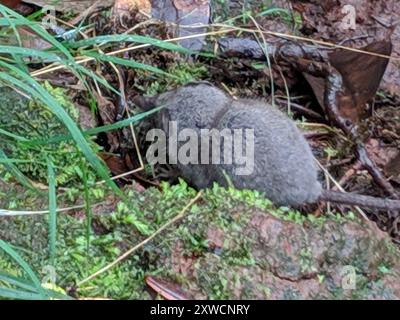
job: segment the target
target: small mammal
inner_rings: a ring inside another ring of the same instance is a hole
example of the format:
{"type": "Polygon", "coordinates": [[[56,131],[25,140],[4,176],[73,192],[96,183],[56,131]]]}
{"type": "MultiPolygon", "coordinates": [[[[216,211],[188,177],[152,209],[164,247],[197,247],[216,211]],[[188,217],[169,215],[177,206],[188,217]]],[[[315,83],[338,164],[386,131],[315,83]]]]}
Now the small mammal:
{"type": "MultiPolygon", "coordinates": [[[[143,110],[148,110],[156,106],[163,106],[159,112],[152,116],[155,126],[167,133],[168,140],[169,124],[172,121],[176,122],[178,132],[184,129],[189,128],[199,133],[204,129],[216,129],[220,131],[224,129],[252,129],[254,133],[254,167],[251,173],[243,175],[234,174],[239,164],[235,162],[214,164],[211,160],[208,164],[182,164],[178,163],[174,166],[182,177],[192,185],[200,189],[210,187],[216,182],[223,186],[227,186],[229,179],[237,189],[252,189],[265,193],[266,197],[279,205],[297,206],[322,200],[364,206],[382,209],[400,209],[400,201],[390,200],[323,190],[318,180],[318,172],[313,154],[307,142],[293,121],[280,111],[267,104],[257,100],[245,99],[235,100],[208,82],[195,82],[151,98],[141,97],[134,97],[134,103],[143,110]]],[[[224,154],[226,146],[221,143],[220,155],[224,154]]],[[[177,144],[182,145],[182,141],[177,144]]]]}

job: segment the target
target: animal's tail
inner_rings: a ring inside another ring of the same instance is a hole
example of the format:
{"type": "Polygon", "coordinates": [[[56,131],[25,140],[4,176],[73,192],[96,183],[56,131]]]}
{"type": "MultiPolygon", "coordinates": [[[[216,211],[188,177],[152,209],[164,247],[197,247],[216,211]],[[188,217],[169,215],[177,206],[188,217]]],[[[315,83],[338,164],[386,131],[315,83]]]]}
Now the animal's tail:
{"type": "Polygon", "coordinates": [[[321,195],[320,200],[328,201],[336,203],[352,205],[356,206],[376,209],[390,211],[400,211],[400,200],[394,200],[374,197],[356,194],[331,191],[323,190],[321,195]]]}

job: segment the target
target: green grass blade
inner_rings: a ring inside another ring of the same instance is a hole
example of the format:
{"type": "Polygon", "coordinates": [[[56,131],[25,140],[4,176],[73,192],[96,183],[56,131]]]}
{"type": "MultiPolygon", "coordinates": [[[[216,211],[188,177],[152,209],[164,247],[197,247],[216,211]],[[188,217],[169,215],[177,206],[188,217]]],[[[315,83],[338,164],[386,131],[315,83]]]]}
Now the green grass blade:
{"type": "Polygon", "coordinates": [[[258,17],[266,16],[276,14],[280,15],[289,16],[291,15],[291,12],[289,10],[281,8],[271,8],[266,10],[265,10],[261,12],[256,15],[258,17]]]}
{"type": "Polygon", "coordinates": [[[33,285],[25,279],[23,278],[17,277],[7,274],[3,272],[0,272],[0,281],[7,284],[15,286],[28,291],[35,292],[36,290],[35,286],[33,285]]]}
{"type": "Polygon", "coordinates": [[[125,59],[113,56],[106,55],[97,53],[98,52],[84,52],[83,54],[87,56],[92,57],[100,61],[111,62],[117,64],[122,65],[136,69],[139,69],[162,75],[176,79],[178,79],[178,77],[174,75],[168,73],[156,67],[155,67],[132,60],[125,59]]]}
{"type": "Polygon", "coordinates": [[[0,45],[0,53],[7,54],[15,54],[23,56],[39,58],[43,59],[46,62],[56,62],[63,63],[64,60],[62,59],[56,54],[44,51],[33,49],[15,46],[12,46],[0,45]]]}
{"type": "Polygon", "coordinates": [[[49,242],[50,262],[53,266],[55,263],[56,252],[57,230],[57,218],[56,195],[56,181],[54,169],[53,165],[49,157],[47,160],[48,173],[49,191],[49,242]]]}
{"type": "Polygon", "coordinates": [[[101,162],[95,153],[91,149],[84,136],[75,123],[61,105],[35,80],[25,73],[14,67],[4,62],[0,61],[0,66],[7,67],[10,71],[14,72],[29,84],[29,85],[22,81],[4,72],[0,72],[0,79],[8,82],[19,88],[33,97],[38,99],[50,108],[53,113],[67,128],[78,147],[100,177],[105,180],[108,186],[118,195],[122,198],[126,198],[123,193],[110,178],[109,171],[101,162]]]}
{"type": "Polygon", "coordinates": [[[1,134],[8,137],[18,141],[21,141],[26,142],[30,140],[25,138],[14,134],[0,128],[0,134],[1,134]]]}
{"type": "Polygon", "coordinates": [[[51,35],[39,24],[34,24],[23,16],[5,6],[0,3],[0,9],[4,12],[9,16],[13,17],[16,21],[16,22],[26,26],[36,33],[46,41],[50,43],[53,47],[57,49],[62,53],[63,53],[70,63],[75,64],[74,58],[66,48],[58,41],[51,35]]]}
{"type": "Polygon", "coordinates": [[[43,300],[41,295],[37,293],[15,289],[10,288],[0,287],[0,297],[7,298],[7,299],[26,300],[43,300]]]}
{"type": "MultiPolygon", "coordinates": [[[[98,127],[89,129],[83,132],[85,136],[97,135],[97,134],[111,131],[123,128],[131,124],[135,124],[154,113],[155,113],[164,108],[161,106],[134,116],[120,121],[112,124],[98,127]]],[[[72,135],[59,135],[61,136],[50,137],[49,139],[43,140],[37,139],[23,142],[30,146],[42,145],[46,145],[50,143],[55,143],[72,139],[72,135]]]]}
{"type": "Polygon", "coordinates": [[[86,75],[90,77],[94,80],[98,82],[118,95],[121,93],[112,86],[104,79],[99,76],[92,71],[92,70],[84,68],[84,67],[78,64],[75,66],[76,70],[80,71],[81,73],[86,75]]]}
{"type": "Polygon", "coordinates": [[[92,216],[92,212],[90,204],[90,199],[88,181],[88,169],[84,163],[82,165],[83,177],[84,197],[85,204],[86,224],[86,234],[87,250],[87,254],[89,257],[90,241],[91,232],[92,216]]]}
{"type": "Polygon", "coordinates": [[[190,55],[194,53],[194,52],[185,48],[181,46],[170,42],[166,42],[162,40],[150,37],[137,35],[121,34],[123,35],[109,35],[99,36],[77,41],[73,42],[68,42],[68,46],[72,48],[78,48],[96,45],[102,44],[101,45],[118,42],[118,43],[123,42],[138,43],[143,44],[147,44],[170,51],[174,51],[190,55]]]}
{"type": "MultiPolygon", "coordinates": [[[[4,283],[4,284],[13,286],[18,288],[14,289],[19,291],[15,292],[13,290],[9,291],[6,290],[2,292],[6,294],[11,293],[15,295],[14,297],[6,296],[1,294],[1,289],[0,292],[0,297],[7,298],[24,299],[24,294],[29,292],[38,295],[37,291],[34,285],[30,282],[25,279],[20,277],[16,277],[0,271],[0,282],[4,283]],[[23,289],[20,292],[19,289],[23,289]]],[[[49,297],[57,299],[72,300],[72,298],[62,293],[47,289],[44,289],[47,293],[49,297]]],[[[26,295],[25,298],[31,299],[31,296],[26,295]]],[[[8,287],[4,289],[9,289],[8,287]]]]}
{"type": "Polygon", "coordinates": [[[0,249],[1,249],[11,257],[24,271],[30,278],[36,289],[36,290],[39,294],[40,299],[46,299],[48,298],[47,294],[45,290],[41,285],[40,281],[37,277],[34,272],[31,268],[14,249],[12,249],[10,245],[4,241],[0,239],[0,249]]]}
{"type": "MultiPolygon", "coordinates": [[[[82,77],[81,73],[84,68],[77,64],[70,52],[53,36],[46,31],[40,24],[32,24],[28,19],[5,6],[0,3],[0,8],[7,14],[15,19],[17,23],[24,25],[29,28],[33,31],[44,40],[46,41],[61,53],[64,55],[67,61],[62,63],[68,67],[69,71],[70,70],[88,87],[86,80],[82,77]]],[[[94,73],[86,72],[86,74],[90,74],[94,77],[94,73]]],[[[100,83],[104,83],[104,81],[99,81],[100,83]]]]}
{"type": "Polygon", "coordinates": [[[1,163],[3,163],[6,168],[14,177],[20,184],[35,192],[39,194],[42,194],[38,189],[34,187],[31,181],[11,162],[8,160],[10,160],[2,149],[0,149],[0,157],[1,163]]]}
{"type": "MultiPolygon", "coordinates": [[[[0,296],[1,298],[22,300],[42,300],[41,295],[35,292],[25,291],[17,289],[8,288],[2,287],[0,287],[0,296]]],[[[47,293],[49,298],[51,298],[61,300],[73,300],[72,298],[63,294],[54,291],[48,290],[46,290],[47,293]]]]}
{"type": "MultiPolygon", "coordinates": [[[[20,35],[15,24],[13,22],[5,11],[1,8],[0,7],[0,12],[5,18],[9,20],[10,26],[12,29],[17,39],[18,45],[21,46],[22,46],[22,41],[20,37],[20,35]]],[[[27,67],[21,58],[13,53],[11,53],[11,54],[13,58],[16,62],[20,69],[27,71],[28,70],[27,67]]]]}
{"type": "MultiPolygon", "coordinates": [[[[41,58],[45,62],[56,62],[64,65],[68,68],[70,68],[68,61],[62,59],[59,55],[52,53],[44,51],[34,49],[11,46],[0,45],[0,53],[9,54],[19,57],[19,55],[29,57],[41,58]]],[[[89,69],[87,69],[77,63],[74,67],[76,71],[79,71],[80,73],[90,77],[98,82],[108,89],[112,90],[115,93],[119,95],[120,93],[104,79],[99,76],[89,69]]]]}
{"type": "Polygon", "coordinates": [[[17,26],[22,26],[20,25],[26,26],[35,24],[39,24],[36,22],[32,21],[31,20],[29,24],[25,22],[17,20],[17,19],[9,17],[10,18],[0,18],[0,27],[11,27],[12,25],[17,26]]]}

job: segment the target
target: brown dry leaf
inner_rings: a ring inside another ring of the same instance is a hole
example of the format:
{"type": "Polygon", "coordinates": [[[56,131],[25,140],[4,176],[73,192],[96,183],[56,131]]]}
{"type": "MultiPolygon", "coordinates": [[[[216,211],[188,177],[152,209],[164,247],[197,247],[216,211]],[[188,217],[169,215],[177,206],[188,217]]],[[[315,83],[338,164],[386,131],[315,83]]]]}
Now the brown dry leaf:
{"type": "Polygon", "coordinates": [[[17,28],[22,42],[22,46],[26,48],[30,48],[38,50],[45,50],[51,48],[52,46],[50,43],[44,40],[35,33],[32,32],[23,27],[17,28]]]}
{"type": "Polygon", "coordinates": [[[105,162],[112,173],[114,175],[119,175],[128,172],[129,170],[126,166],[124,160],[120,157],[114,154],[103,152],[99,154],[100,156],[105,162]]]}
{"type": "MultiPolygon", "coordinates": [[[[362,119],[366,111],[366,104],[372,100],[376,94],[388,64],[388,59],[341,49],[335,51],[329,55],[329,63],[342,75],[343,81],[342,95],[338,99],[338,107],[341,115],[355,123],[362,119]]],[[[319,78],[305,74],[303,74],[310,84],[320,105],[324,108],[325,79],[319,78]]],[[[385,41],[381,41],[370,44],[361,50],[386,55],[390,55],[392,50],[392,43],[385,41]]]]}
{"type": "MultiPolygon", "coordinates": [[[[344,96],[339,98],[339,109],[342,115],[353,121],[357,121],[362,117],[366,110],[366,104],[372,100],[375,96],[387,67],[388,63],[388,59],[342,50],[333,52],[330,56],[330,63],[340,72],[343,77],[344,87],[344,96]]],[[[392,51],[392,45],[390,41],[379,41],[371,44],[362,49],[366,51],[390,56],[392,51]]]]}
{"type": "MultiPolygon", "coordinates": [[[[396,0],[334,0],[318,1],[310,0],[296,1],[292,0],[293,7],[302,14],[303,20],[303,28],[309,37],[314,39],[323,40],[335,43],[340,43],[347,46],[360,48],[377,41],[391,39],[393,46],[393,57],[400,57],[400,22],[400,1],[396,0]],[[343,30],[340,26],[346,18],[342,11],[346,5],[350,5],[356,8],[355,13],[355,29],[343,30]]],[[[383,78],[381,85],[381,89],[392,94],[397,97],[400,97],[400,61],[396,60],[391,60],[383,78]]]]}
{"type": "Polygon", "coordinates": [[[151,4],[150,0],[115,0],[114,6],[113,9],[113,14],[119,16],[128,12],[133,9],[135,9],[140,10],[140,11],[150,15],[151,13],[151,4]]]}
{"type": "Polygon", "coordinates": [[[95,96],[98,106],[99,113],[102,120],[103,120],[104,124],[110,124],[114,123],[115,118],[116,114],[116,110],[117,110],[114,104],[109,100],[103,96],[98,94],[99,93],[95,92],[95,96]]]}
{"type": "MultiPolygon", "coordinates": [[[[175,23],[176,27],[173,31],[175,37],[180,37],[191,36],[203,33],[207,30],[199,25],[208,25],[210,18],[210,0],[152,0],[152,17],[160,20],[175,23]]],[[[192,38],[186,39],[179,41],[179,44],[186,48],[195,51],[200,51],[203,45],[205,39],[204,35],[192,38]]]]}
{"type": "Polygon", "coordinates": [[[97,122],[93,114],[90,109],[86,106],[78,104],[75,104],[79,111],[79,124],[81,128],[85,130],[97,127],[97,122]]]}
{"type": "Polygon", "coordinates": [[[207,240],[209,248],[215,249],[219,248],[219,249],[223,248],[224,244],[224,240],[225,238],[223,230],[220,229],[214,226],[210,226],[207,231],[207,240]]]}
{"type": "Polygon", "coordinates": [[[13,8],[19,4],[20,2],[20,0],[2,0],[1,3],[2,4],[11,8],[13,8]]]}
{"type": "MultiPolygon", "coordinates": [[[[105,125],[114,123],[115,122],[116,110],[117,110],[114,104],[109,100],[103,96],[99,95],[97,92],[93,92],[96,98],[98,109],[100,117],[105,125]]],[[[111,148],[110,152],[119,148],[119,138],[117,133],[115,132],[107,132],[106,135],[107,135],[108,143],[111,147],[111,148]]]]}
{"type": "Polygon", "coordinates": [[[395,157],[386,165],[384,170],[386,175],[390,178],[389,179],[394,181],[399,184],[400,184],[400,153],[399,151],[396,157],[395,157]]]}
{"type": "Polygon", "coordinates": [[[387,166],[392,160],[393,159],[395,159],[398,153],[398,149],[395,147],[390,147],[382,145],[382,144],[379,140],[371,138],[365,144],[367,152],[370,157],[378,166],[382,168],[387,166]]]}

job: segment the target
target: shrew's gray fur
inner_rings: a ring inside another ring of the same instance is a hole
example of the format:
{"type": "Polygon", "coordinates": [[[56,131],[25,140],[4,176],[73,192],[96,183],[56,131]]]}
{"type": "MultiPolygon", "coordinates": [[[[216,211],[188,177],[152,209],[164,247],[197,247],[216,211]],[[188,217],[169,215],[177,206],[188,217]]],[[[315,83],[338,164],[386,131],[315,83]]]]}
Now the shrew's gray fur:
{"type": "MultiPolygon", "coordinates": [[[[202,129],[216,129],[217,133],[223,130],[248,129],[254,129],[254,169],[250,175],[237,175],[237,169],[242,167],[242,163],[235,162],[236,158],[232,164],[226,164],[225,160],[220,164],[195,164],[183,165],[178,163],[175,167],[181,176],[196,188],[206,188],[212,186],[214,181],[226,187],[229,179],[237,189],[253,189],[262,192],[276,204],[297,206],[307,203],[312,203],[322,200],[389,211],[400,211],[400,201],[332,191],[322,190],[321,186],[317,179],[317,170],[313,156],[309,146],[303,136],[294,123],[282,113],[271,106],[260,101],[247,99],[235,100],[217,88],[206,82],[190,84],[151,98],[137,97],[134,102],[140,107],[146,110],[155,106],[164,106],[161,112],[154,116],[155,126],[161,129],[168,135],[169,121],[176,121],[178,132],[184,129],[193,129],[199,137],[202,129]]],[[[230,146],[223,140],[219,150],[221,159],[226,147],[230,146]]],[[[177,141],[177,149],[187,143],[177,141]]],[[[215,147],[209,153],[212,158],[215,147]]],[[[247,143],[246,135],[242,147],[247,143]]]]}
{"type": "MultiPolygon", "coordinates": [[[[235,170],[239,164],[234,162],[230,164],[187,165],[177,164],[176,168],[184,179],[197,188],[206,188],[212,186],[214,181],[226,187],[228,176],[235,187],[241,189],[253,189],[262,192],[276,204],[297,206],[302,204],[315,202],[321,195],[321,186],[317,179],[317,170],[313,156],[308,144],[294,123],[280,111],[265,103],[259,101],[246,99],[234,100],[219,89],[206,82],[200,82],[187,85],[165,93],[151,100],[151,105],[165,106],[155,117],[156,126],[168,134],[168,121],[177,121],[178,131],[186,128],[195,129],[199,134],[201,129],[254,129],[254,171],[249,175],[236,175],[235,170]]],[[[142,100],[139,106],[144,107],[146,103],[142,100]]],[[[178,141],[178,148],[185,143],[178,141]]],[[[225,149],[222,142],[221,155],[225,149]]]]}

